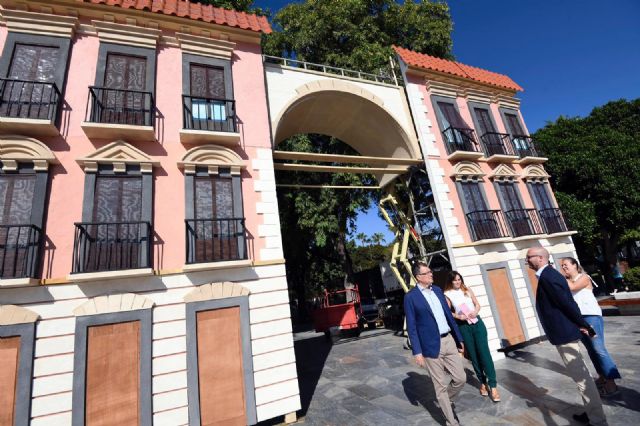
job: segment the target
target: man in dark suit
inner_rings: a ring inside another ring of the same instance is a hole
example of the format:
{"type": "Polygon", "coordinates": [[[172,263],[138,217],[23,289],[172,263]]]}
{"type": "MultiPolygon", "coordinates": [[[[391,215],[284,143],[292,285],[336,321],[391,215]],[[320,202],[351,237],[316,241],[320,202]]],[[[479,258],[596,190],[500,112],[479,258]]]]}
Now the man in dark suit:
{"type": "Polygon", "coordinates": [[[569,376],[575,381],[583,401],[586,412],[572,416],[578,421],[595,425],[607,425],[598,391],[581,354],[579,344],[581,333],[592,336],[596,334],[588,323],[582,318],[579,308],[573,298],[565,277],[549,265],[549,254],[547,250],[541,247],[534,247],[527,251],[526,260],[530,268],[536,271],[538,279],[538,286],[536,296],[536,308],[540,322],[551,344],[556,346],[569,376]]]}
{"type": "Polygon", "coordinates": [[[412,272],[417,281],[417,285],[406,294],[404,301],[407,329],[413,353],[417,364],[422,367],[426,367],[430,374],[440,407],[446,419],[446,425],[459,425],[452,408],[452,402],[462,389],[466,381],[466,376],[459,352],[464,352],[463,340],[441,289],[433,285],[433,274],[427,264],[419,262],[414,265],[412,272]],[[451,379],[446,375],[445,369],[450,373],[451,379]]]}

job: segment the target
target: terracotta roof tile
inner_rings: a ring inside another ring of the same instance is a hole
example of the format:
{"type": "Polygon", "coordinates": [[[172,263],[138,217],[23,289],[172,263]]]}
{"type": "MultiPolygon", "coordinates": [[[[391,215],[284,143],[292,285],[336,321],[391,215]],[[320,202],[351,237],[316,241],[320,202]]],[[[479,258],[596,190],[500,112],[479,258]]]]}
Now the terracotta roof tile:
{"type": "Polygon", "coordinates": [[[120,7],[126,9],[144,10],[167,15],[172,15],[186,18],[259,32],[268,33],[272,32],[270,25],[266,17],[237,11],[214,7],[211,5],[205,5],[184,0],[78,0],[76,1],[120,7]]]}
{"type": "Polygon", "coordinates": [[[505,88],[517,91],[523,91],[522,87],[515,83],[512,79],[505,75],[496,73],[479,68],[452,61],[447,60],[416,52],[396,46],[392,46],[404,62],[411,66],[453,75],[498,87],[505,88]]]}

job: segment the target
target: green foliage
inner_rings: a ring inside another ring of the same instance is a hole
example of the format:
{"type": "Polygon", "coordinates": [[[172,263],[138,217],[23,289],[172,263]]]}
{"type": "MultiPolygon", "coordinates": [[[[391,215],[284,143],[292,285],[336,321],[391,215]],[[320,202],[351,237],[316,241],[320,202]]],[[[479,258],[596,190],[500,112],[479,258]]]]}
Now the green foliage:
{"type": "Polygon", "coordinates": [[[381,261],[389,260],[391,252],[390,245],[384,244],[384,235],[381,233],[376,233],[369,237],[363,233],[358,233],[355,238],[347,243],[348,251],[351,257],[354,271],[357,272],[377,267],[381,261]],[[355,241],[359,241],[360,245],[357,245],[355,241]]]}
{"type": "Polygon", "coordinates": [[[253,13],[258,15],[269,16],[270,13],[268,9],[253,7],[254,0],[191,0],[192,2],[205,4],[226,9],[230,9],[242,12],[253,13]]]}
{"type": "Polygon", "coordinates": [[[626,271],[623,275],[624,281],[628,285],[630,290],[635,291],[640,290],[640,267],[635,267],[626,271]]]}

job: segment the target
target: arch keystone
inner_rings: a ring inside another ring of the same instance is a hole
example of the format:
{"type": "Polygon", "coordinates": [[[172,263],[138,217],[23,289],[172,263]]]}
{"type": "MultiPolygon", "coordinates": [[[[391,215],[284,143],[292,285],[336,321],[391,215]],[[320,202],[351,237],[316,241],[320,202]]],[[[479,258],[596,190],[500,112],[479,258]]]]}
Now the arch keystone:
{"type": "Polygon", "coordinates": [[[0,305],[0,326],[28,323],[33,323],[37,321],[39,317],[37,313],[29,309],[14,305],[0,305]]]}
{"type": "Polygon", "coordinates": [[[90,299],[73,310],[74,316],[82,316],[131,311],[145,309],[149,309],[154,306],[154,302],[149,298],[133,293],[123,293],[119,294],[114,294],[95,297],[90,299]]]}
{"type": "Polygon", "coordinates": [[[230,282],[226,282],[212,283],[199,286],[183,297],[186,303],[220,299],[241,296],[247,296],[250,294],[250,290],[237,283],[230,282]]]}

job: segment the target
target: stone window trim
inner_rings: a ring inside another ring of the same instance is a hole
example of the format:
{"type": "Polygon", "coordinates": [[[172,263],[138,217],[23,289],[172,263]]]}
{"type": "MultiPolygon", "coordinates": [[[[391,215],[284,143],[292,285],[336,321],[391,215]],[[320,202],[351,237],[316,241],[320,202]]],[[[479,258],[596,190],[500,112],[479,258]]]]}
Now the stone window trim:
{"type": "Polygon", "coordinates": [[[467,161],[463,161],[458,163],[454,166],[454,170],[451,176],[457,182],[473,181],[476,182],[483,183],[485,174],[477,164],[472,162],[467,161]]]}
{"type": "Polygon", "coordinates": [[[226,39],[208,37],[178,32],[175,34],[178,42],[183,52],[198,56],[213,57],[229,60],[232,58],[236,43],[228,40],[228,36],[226,39]]]}
{"type": "Polygon", "coordinates": [[[507,180],[503,181],[494,181],[493,186],[503,211],[507,211],[506,209],[507,203],[504,198],[503,194],[498,185],[501,183],[505,183],[510,184],[515,186],[515,192],[517,196],[519,204],[521,208],[526,209],[525,204],[522,198],[522,195],[518,187],[516,182],[507,180]]]}
{"type": "Polygon", "coordinates": [[[156,50],[151,48],[139,47],[104,42],[100,42],[95,79],[95,86],[104,87],[104,79],[106,68],[107,57],[109,53],[113,53],[131,56],[144,57],[146,60],[146,70],[145,91],[150,92],[155,97],[156,63],[156,50]]]}
{"type": "Polygon", "coordinates": [[[182,52],[182,93],[185,95],[189,95],[191,91],[190,65],[193,64],[221,68],[223,69],[225,85],[225,95],[227,99],[234,99],[233,90],[233,84],[231,64],[230,58],[226,59],[197,55],[182,52]]]}
{"type": "Polygon", "coordinates": [[[504,164],[500,164],[494,169],[492,174],[488,177],[495,182],[516,182],[520,177],[515,171],[515,170],[508,166],[504,164]]]}
{"type": "Polygon", "coordinates": [[[240,324],[241,330],[245,401],[246,405],[246,417],[249,425],[257,424],[254,378],[249,309],[249,296],[239,296],[196,301],[186,303],[186,336],[187,358],[187,385],[189,390],[188,395],[188,407],[190,424],[199,425],[201,421],[200,414],[198,364],[197,341],[197,312],[238,306],[240,310],[240,324]]]}
{"type": "Polygon", "coordinates": [[[518,110],[504,107],[499,107],[499,110],[505,131],[512,137],[515,136],[528,136],[526,135],[515,135],[510,128],[508,121],[505,114],[511,114],[515,115],[519,123],[519,124],[523,131],[523,133],[526,133],[526,130],[524,126],[518,110]]]}
{"type": "Polygon", "coordinates": [[[481,128],[476,113],[476,108],[483,109],[487,111],[493,127],[495,132],[499,132],[493,113],[490,107],[490,104],[470,101],[468,101],[467,104],[470,114],[472,118],[474,127],[479,138],[484,135],[480,134],[481,128]]]}
{"type": "Polygon", "coordinates": [[[35,312],[29,310],[18,306],[10,305],[0,306],[0,337],[6,338],[20,336],[20,347],[18,357],[18,365],[14,413],[14,426],[28,426],[31,415],[31,401],[33,366],[35,339],[35,330],[36,322],[39,317],[35,312]]]}
{"type": "Polygon", "coordinates": [[[550,175],[548,175],[542,166],[538,165],[530,165],[523,170],[522,177],[527,183],[548,183],[550,175]]]}
{"type": "Polygon", "coordinates": [[[76,320],[74,344],[74,359],[72,405],[72,426],[83,426],[85,422],[86,382],[87,335],[89,327],[135,321],[140,321],[140,374],[139,393],[141,426],[152,426],[152,420],[152,309],[143,309],[122,312],[98,314],[94,315],[78,316],[76,320]]]}

